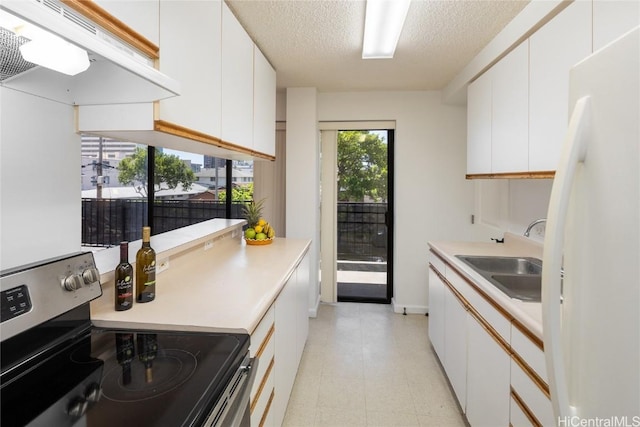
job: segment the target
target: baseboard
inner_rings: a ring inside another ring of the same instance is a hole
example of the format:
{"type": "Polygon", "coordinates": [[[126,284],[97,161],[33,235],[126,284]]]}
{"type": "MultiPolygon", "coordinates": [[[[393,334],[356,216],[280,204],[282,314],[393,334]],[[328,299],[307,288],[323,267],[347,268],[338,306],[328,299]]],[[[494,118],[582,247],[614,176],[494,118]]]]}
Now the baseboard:
{"type": "Polygon", "coordinates": [[[318,311],[319,307],[321,301],[320,294],[318,294],[314,305],[308,309],[309,317],[312,318],[316,318],[317,316],[318,311]]]}
{"type": "Polygon", "coordinates": [[[394,312],[397,313],[418,314],[424,314],[428,313],[428,307],[419,305],[408,305],[397,302],[394,297],[392,299],[392,304],[394,312]]]}

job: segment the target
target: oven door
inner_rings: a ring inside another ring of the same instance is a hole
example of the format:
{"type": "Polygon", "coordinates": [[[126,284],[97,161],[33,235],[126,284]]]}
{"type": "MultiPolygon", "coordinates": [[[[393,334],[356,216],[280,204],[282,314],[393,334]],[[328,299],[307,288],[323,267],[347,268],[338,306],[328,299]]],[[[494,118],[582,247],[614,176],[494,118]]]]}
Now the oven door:
{"type": "Polygon", "coordinates": [[[258,358],[250,358],[247,353],[242,363],[227,386],[224,392],[208,418],[204,424],[205,427],[216,427],[220,426],[239,427],[250,427],[250,394],[257,370],[258,358]]]}

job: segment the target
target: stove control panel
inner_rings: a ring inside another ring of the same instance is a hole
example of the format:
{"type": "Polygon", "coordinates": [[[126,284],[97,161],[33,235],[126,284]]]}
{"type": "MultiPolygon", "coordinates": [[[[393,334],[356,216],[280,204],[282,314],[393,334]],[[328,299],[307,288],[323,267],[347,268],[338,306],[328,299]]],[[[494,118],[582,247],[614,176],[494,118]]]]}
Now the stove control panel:
{"type": "Polygon", "coordinates": [[[28,288],[24,285],[22,285],[17,287],[1,292],[1,314],[0,318],[2,323],[29,311],[32,306],[29,295],[28,288]]]}
{"type": "Polygon", "coordinates": [[[95,265],[93,254],[89,252],[84,252],[20,267],[0,273],[0,291],[2,334],[2,341],[101,296],[100,274],[95,265]]]}

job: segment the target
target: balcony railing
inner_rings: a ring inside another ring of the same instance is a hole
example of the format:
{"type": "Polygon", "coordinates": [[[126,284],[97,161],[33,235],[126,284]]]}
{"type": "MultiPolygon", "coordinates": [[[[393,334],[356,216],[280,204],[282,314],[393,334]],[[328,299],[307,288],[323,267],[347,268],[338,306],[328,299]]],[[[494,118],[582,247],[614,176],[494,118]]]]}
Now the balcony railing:
{"type": "MultiPolygon", "coordinates": [[[[387,261],[387,230],[385,222],[387,203],[363,203],[339,202],[337,212],[338,260],[365,261],[387,261]]],[[[82,199],[82,246],[116,246],[122,241],[133,241],[141,238],[141,229],[147,218],[147,203],[145,199],[82,199]]],[[[154,205],[154,214],[153,233],[157,234],[215,218],[225,218],[225,202],[217,201],[185,200],[155,200],[154,205]]],[[[232,202],[231,218],[242,218],[242,202],[232,202]]]]}
{"type": "Polygon", "coordinates": [[[387,229],[385,221],[387,209],[387,203],[372,203],[338,202],[337,207],[337,242],[338,260],[361,261],[387,261],[387,229]]]}
{"type": "MultiPolygon", "coordinates": [[[[122,241],[131,241],[140,239],[142,226],[146,222],[147,212],[147,203],[145,199],[82,199],[82,246],[116,246],[122,241]]],[[[215,218],[224,218],[226,214],[225,202],[221,201],[183,200],[155,200],[154,205],[154,214],[153,233],[157,234],[215,218]]],[[[241,211],[242,202],[232,202],[231,218],[242,218],[241,211]]]]}

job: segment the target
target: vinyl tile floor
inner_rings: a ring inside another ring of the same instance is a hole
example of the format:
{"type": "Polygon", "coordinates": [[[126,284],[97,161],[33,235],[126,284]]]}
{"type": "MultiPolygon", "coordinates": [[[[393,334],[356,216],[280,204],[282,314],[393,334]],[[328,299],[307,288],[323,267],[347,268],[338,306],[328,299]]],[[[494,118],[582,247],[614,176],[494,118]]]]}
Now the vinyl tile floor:
{"type": "Polygon", "coordinates": [[[383,426],[406,427],[413,426],[464,427],[465,422],[427,336],[428,316],[413,314],[405,315],[393,313],[391,305],[346,303],[321,304],[317,318],[310,319],[309,333],[284,420],[284,426],[295,427],[319,426],[336,427],[367,426],[383,426]]]}

